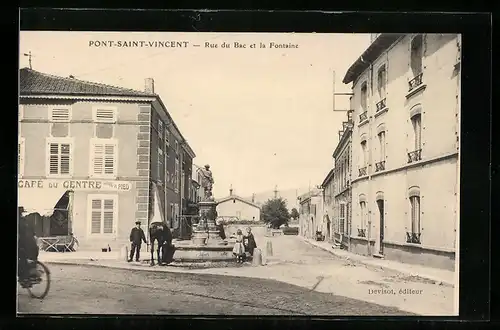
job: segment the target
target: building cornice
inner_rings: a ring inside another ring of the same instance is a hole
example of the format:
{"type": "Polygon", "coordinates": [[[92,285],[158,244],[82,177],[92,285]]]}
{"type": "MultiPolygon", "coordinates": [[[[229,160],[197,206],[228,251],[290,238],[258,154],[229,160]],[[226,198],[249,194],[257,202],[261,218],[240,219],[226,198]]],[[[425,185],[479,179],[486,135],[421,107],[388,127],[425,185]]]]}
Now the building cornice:
{"type": "Polygon", "coordinates": [[[43,94],[29,94],[25,95],[19,95],[20,99],[42,99],[65,100],[88,101],[96,101],[131,102],[142,102],[149,103],[155,101],[156,99],[155,97],[139,96],[135,97],[127,96],[107,96],[85,95],[65,95],[43,94]]]}

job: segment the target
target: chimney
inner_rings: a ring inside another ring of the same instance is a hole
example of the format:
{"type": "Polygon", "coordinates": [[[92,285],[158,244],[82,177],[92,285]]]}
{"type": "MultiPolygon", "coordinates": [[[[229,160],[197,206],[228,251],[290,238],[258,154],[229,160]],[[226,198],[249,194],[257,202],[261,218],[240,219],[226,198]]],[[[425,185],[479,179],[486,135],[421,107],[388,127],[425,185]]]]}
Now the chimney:
{"type": "Polygon", "coordinates": [[[252,203],[255,203],[255,194],[256,193],[252,194],[252,203]]]}
{"type": "Polygon", "coordinates": [[[231,184],[229,191],[231,197],[233,194],[233,189],[231,184]]]}
{"type": "Polygon", "coordinates": [[[149,93],[154,94],[154,79],[152,78],[146,78],[145,81],[145,92],[149,93]]]}

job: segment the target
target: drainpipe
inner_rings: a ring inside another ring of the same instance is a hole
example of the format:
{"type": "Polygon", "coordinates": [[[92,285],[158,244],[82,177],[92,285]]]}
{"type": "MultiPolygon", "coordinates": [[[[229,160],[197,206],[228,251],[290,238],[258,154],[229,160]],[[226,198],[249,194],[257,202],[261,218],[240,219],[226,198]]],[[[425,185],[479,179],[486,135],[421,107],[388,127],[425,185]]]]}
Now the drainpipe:
{"type": "MultiPolygon", "coordinates": [[[[372,135],[373,131],[372,129],[373,125],[372,120],[374,116],[370,115],[369,128],[369,137],[368,135],[369,143],[369,148],[368,150],[369,154],[367,167],[368,177],[368,185],[367,208],[367,217],[368,223],[367,234],[367,238],[368,256],[372,255],[371,244],[370,238],[371,240],[372,219],[371,215],[372,191],[372,186],[371,182],[372,178],[372,167],[374,144],[374,140],[372,135]]],[[[370,66],[370,99],[369,106],[370,114],[373,107],[373,63],[370,66]]]]}

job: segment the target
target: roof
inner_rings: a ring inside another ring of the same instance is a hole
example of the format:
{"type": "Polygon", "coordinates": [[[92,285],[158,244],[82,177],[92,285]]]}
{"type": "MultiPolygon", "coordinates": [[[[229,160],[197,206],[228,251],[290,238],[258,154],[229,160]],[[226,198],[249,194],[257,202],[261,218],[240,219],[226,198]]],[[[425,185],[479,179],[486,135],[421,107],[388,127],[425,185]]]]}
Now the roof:
{"type": "Polygon", "coordinates": [[[382,33],[377,37],[363,53],[351,66],[347,71],[343,81],[344,84],[347,84],[356,80],[369,66],[374,61],[397,40],[405,34],[382,33]]]}
{"type": "Polygon", "coordinates": [[[352,126],[348,126],[344,132],[335,149],[332,156],[335,158],[336,158],[346,143],[350,138],[352,134],[352,126]]]}
{"type": "Polygon", "coordinates": [[[33,95],[52,95],[75,96],[111,96],[134,97],[154,97],[158,102],[160,106],[164,108],[166,114],[184,142],[182,146],[193,159],[196,155],[178,128],[158,94],[119,87],[71,78],[58,76],[40,72],[34,70],[29,68],[22,68],[20,71],[20,95],[26,96],[33,95]]]}
{"type": "Polygon", "coordinates": [[[321,187],[324,187],[333,179],[334,175],[334,169],[332,168],[327,175],[324,180],[322,184],[321,183],[321,187]]]}
{"type": "Polygon", "coordinates": [[[313,197],[318,196],[322,193],[321,192],[319,189],[315,189],[303,194],[300,196],[298,198],[300,202],[301,203],[302,203],[308,200],[313,197]]]}
{"type": "Polygon", "coordinates": [[[232,199],[238,200],[251,206],[253,206],[260,209],[260,206],[239,196],[235,195],[230,195],[228,196],[217,200],[217,202],[218,204],[223,203],[230,200],[234,200],[232,199]]]}
{"type": "Polygon", "coordinates": [[[156,97],[156,94],[113,86],[109,85],[69,78],[57,76],[39,72],[28,68],[22,68],[20,71],[20,95],[46,94],[69,95],[84,95],[107,96],[139,96],[156,97]]]}

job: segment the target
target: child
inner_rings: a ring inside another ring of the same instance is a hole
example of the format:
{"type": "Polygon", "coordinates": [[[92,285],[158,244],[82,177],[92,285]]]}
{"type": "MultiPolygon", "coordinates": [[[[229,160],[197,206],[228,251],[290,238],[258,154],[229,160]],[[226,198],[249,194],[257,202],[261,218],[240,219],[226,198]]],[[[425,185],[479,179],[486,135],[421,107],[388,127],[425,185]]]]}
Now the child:
{"type": "Polygon", "coordinates": [[[245,254],[245,248],[243,243],[244,237],[240,228],[239,230],[238,228],[236,238],[236,242],[233,249],[233,253],[237,259],[237,263],[243,263],[243,258],[245,254]]]}

